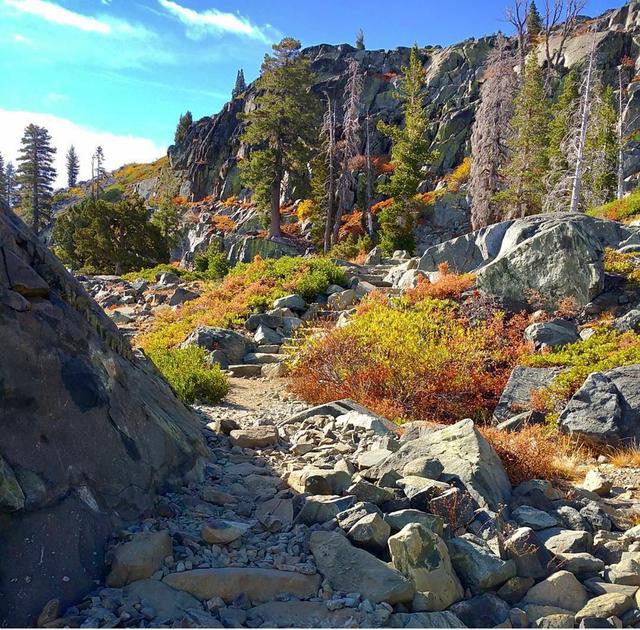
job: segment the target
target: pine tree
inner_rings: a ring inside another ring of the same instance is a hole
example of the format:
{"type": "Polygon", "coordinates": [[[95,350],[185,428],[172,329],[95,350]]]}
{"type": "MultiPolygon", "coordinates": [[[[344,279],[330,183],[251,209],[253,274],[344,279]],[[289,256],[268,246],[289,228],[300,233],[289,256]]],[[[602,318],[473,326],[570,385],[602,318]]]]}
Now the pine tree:
{"type": "Polygon", "coordinates": [[[360,127],[359,116],[360,104],[363,86],[363,80],[359,64],[355,59],[351,59],[348,64],[348,76],[344,91],[342,138],[340,145],[341,162],[340,167],[340,174],[338,182],[338,193],[339,201],[335,218],[333,223],[332,240],[334,246],[337,242],[343,212],[352,206],[352,196],[351,192],[354,180],[351,170],[351,160],[359,154],[360,142],[359,133],[360,127]]]}
{"type": "Polygon", "coordinates": [[[106,177],[105,160],[104,151],[102,146],[98,146],[92,158],[92,193],[94,200],[99,197],[103,190],[106,177]]]}
{"type": "Polygon", "coordinates": [[[499,35],[495,50],[488,56],[482,84],[480,88],[480,104],[477,110],[471,136],[471,149],[472,157],[469,190],[472,198],[471,219],[473,230],[502,220],[499,205],[495,203],[494,196],[505,188],[502,173],[509,158],[509,140],[511,136],[511,121],[513,114],[513,100],[517,91],[518,79],[514,71],[515,59],[513,52],[509,48],[507,39],[499,35]]]}
{"type": "Polygon", "coordinates": [[[8,206],[7,195],[7,188],[6,171],[4,163],[4,158],[0,153],[0,206],[4,205],[8,206]]]}
{"type": "Polygon", "coordinates": [[[530,4],[526,22],[527,29],[527,33],[529,37],[537,37],[541,33],[543,26],[541,17],[534,0],[532,0],[530,4]]]}
{"type": "Polygon", "coordinates": [[[547,172],[548,164],[548,139],[549,103],[544,90],[543,76],[535,55],[530,55],[526,63],[525,77],[514,103],[514,114],[512,120],[513,137],[510,143],[511,160],[504,171],[507,183],[507,189],[495,197],[506,209],[503,214],[505,218],[516,218],[538,213],[542,210],[543,190],[541,183],[547,172]]]}
{"type": "Polygon", "coordinates": [[[246,90],[247,86],[246,85],[243,69],[239,69],[238,71],[234,88],[232,92],[232,98],[236,98],[243,94],[246,90]]]}
{"type": "Polygon", "coordinates": [[[325,255],[331,247],[332,236],[335,214],[335,177],[337,148],[336,133],[336,119],[335,104],[329,94],[325,92],[327,106],[323,118],[320,134],[320,140],[323,147],[323,155],[319,156],[320,164],[316,166],[312,174],[312,189],[316,202],[324,214],[325,219],[323,239],[323,248],[325,255]]]}
{"type": "Polygon", "coordinates": [[[185,114],[180,116],[178,124],[175,132],[174,139],[174,144],[179,144],[185,139],[190,126],[193,124],[193,120],[191,112],[187,111],[185,114]]]}
{"type": "Polygon", "coordinates": [[[51,198],[56,172],[52,162],[57,149],[51,146],[51,138],[46,128],[30,124],[25,130],[22,138],[18,161],[17,181],[20,186],[23,213],[35,233],[39,234],[50,219],[51,198]]]}
{"type": "Polygon", "coordinates": [[[273,45],[273,54],[265,56],[257,86],[256,109],[240,117],[247,125],[242,138],[243,142],[254,148],[242,169],[242,177],[245,184],[253,190],[253,197],[258,206],[270,212],[269,233],[272,237],[281,237],[280,218],[280,202],[284,175],[306,174],[306,166],[312,153],[312,147],[317,140],[317,119],[319,115],[318,100],[311,90],[314,79],[309,59],[300,55],[300,42],[292,38],[284,38],[280,43],[273,45]]]}
{"type": "Polygon", "coordinates": [[[365,48],[364,33],[362,29],[360,29],[357,34],[356,38],[355,47],[358,50],[364,50],[365,48]]]}
{"type": "Polygon", "coordinates": [[[70,189],[76,186],[79,173],[79,159],[75,149],[74,145],[71,145],[67,153],[66,158],[66,162],[68,186],[70,189]]]}
{"type": "Polygon", "coordinates": [[[589,126],[585,144],[585,171],[583,191],[584,202],[585,208],[596,207],[614,199],[616,195],[617,179],[616,175],[618,143],[617,132],[618,118],[613,90],[610,86],[604,87],[600,84],[595,85],[589,126]]]}
{"type": "Polygon", "coordinates": [[[576,131],[579,126],[580,92],[578,75],[575,71],[571,71],[563,78],[561,90],[557,100],[551,108],[552,118],[549,127],[549,138],[548,155],[549,169],[544,181],[546,191],[542,207],[545,212],[558,211],[564,211],[569,210],[573,183],[575,160],[575,150],[577,146],[577,140],[576,131]]]}
{"type": "Polygon", "coordinates": [[[11,209],[17,205],[19,201],[19,196],[17,191],[16,178],[16,173],[15,168],[12,162],[9,162],[6,167],[5,171],[6,187],[4,192],[7,205],[11,209]]]}
{"type": "Polygon", "coordinates": [[[180,235],[181,213],[180,208],[176,203],[175,199],[179,191],[179,180],[171,169],[167,167],[162,170],[160,175],[158,189],[157,202],[157,206],[153,214],[152,223],[158,227],[169,249],[173,247],[177,244],[180,235]]]}
{"type": "Polygon", "coordinates": [[[380,243],[383,250],[405,249],[410,250],[414,248],[413,228],[420,203],[415,200],[419,184],[424,178],[423,169],[428,166],[434,157],[427,138],[428,118],[423,101],[426,82],[426,74],[421,61],[417,45],[413,45],[408,66],[402,68],[402,74],[396,96],[401,101],[404,117],[404,127],[390,126],[382,121],[378,122],[378,130],[392,139],[391,162],[394,170],[387,182],[379,187],[379,191],[394,198],[394,203],[386,207],[380,215],[381,239],[380,243]]]}

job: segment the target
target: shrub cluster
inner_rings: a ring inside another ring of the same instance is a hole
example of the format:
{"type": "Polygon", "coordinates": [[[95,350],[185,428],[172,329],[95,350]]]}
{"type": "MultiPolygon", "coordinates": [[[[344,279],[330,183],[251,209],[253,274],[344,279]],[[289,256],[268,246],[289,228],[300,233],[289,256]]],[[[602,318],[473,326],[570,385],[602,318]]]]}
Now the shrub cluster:
{"type": "Polygon", "coordinates": [[[590,215],[623,222],[637,218],[640,213],[640,188],[621,199],[617,199],[608,203],[588,211],[590,215]]]}
{"type": "Polygon", "coordinates": [[[308,300],[325,291],[329,284],[346,284],[344,273],[334,262],[324,258],[283,257],[277,260],[256,258],[252,263],[242,263],[233,268],[222,282],[208,288],[198,299],[187,302],[177,311],[163,311],[158,314],[150,332],[138,338],[138,342],[148,353],[160,348],[170,348],[182,342],[197,326],[209,326],[232,327],[241,324],[249,314],[269,308],[274,300],[290,293],[298,293],[308,300]]]}
{"type": "Polygon", "coordinates": [[[325,335],[310,337],[304,340],[298,356],[292,360],[291,388],[310,403],[322,403],[345,397],[354,399],[377,412],[397,420],[431,420],[441,422],[454,422],[468,415],[482,421],[490,416],[512,369],[526,349],[522,341],[522,333],[527,321],[521,315],[508,320],[501,311],[488,320],[470,324],[461,314],[456,303],[426,297],[412,304],[407,300],[388,301],[380,296],[365,300],[346,326],[328,330],[325,335]]]}
{"type": "Polygon", "coordinates": [[[157,349],[149,353],[151,359],[182,400],[189,404],[199,401],[210,403],[215,403],[221,400],[228,392],[228,385],[227,378],[218,364],[213,364],[208,361],[207,352],[202,348],[195,346],[188,346],[183,348],[157,349]]]}

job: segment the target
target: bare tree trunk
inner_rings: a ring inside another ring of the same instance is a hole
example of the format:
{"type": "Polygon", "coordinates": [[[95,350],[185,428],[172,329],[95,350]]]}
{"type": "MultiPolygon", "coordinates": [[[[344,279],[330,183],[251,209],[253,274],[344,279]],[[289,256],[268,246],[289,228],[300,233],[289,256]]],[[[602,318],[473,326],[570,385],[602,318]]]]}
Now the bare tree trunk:
{"type": "Polygon", "coordinates": [[[271,204],[269,237],[282,237],[281,227],[280,206],[280,197],[282,178],[282,149],[279,144],[276,150],[276,158],[274,179],[271,184],[270,188],[271,204]]]}
{"type": "Polygon", "coordinates": [[[366,120],[366,140],[365,144],[366,166],[366,179],[365,202],[365,208],[366,230],[372,240],[374,237],[374,218],[371,209],[372,203],[372,168],[370,146],[370,124],[369,113],[367,113],[366,120]]]}
{"type": "Polygon", "coordinates": [[[591,87],[593,68],[595,53],[595,36],[594,38],[590,55],[582,106],[580,132],[575,172],[571,199],[570,212],[578,212],[583,172],[585,143],[588,129],[591,92],[591,87]]]}
{"type": "Polygon", "coordinates": [[[618,69],[619,86],[618,113],[618,153],[617,176],[617,199],[621,199],[624,195],[624,161],[623,134],[623,93],[622,70],[622,65],[618,69]]]}
{"type": "Polygon", "coordinates": [[[329,93],[325,92],[327,100],[327,110],[323,126],[325,131],[328,135],[328,145],[327,149],[328,161],[328,169],[329,173],[328,177],[327,204],[327,213],[324,232],[324,240],[323,247],[325,255],[331,249],[331,241],[332,229],[334,218],[335,190],[334,156],[335,150],[335,113],[329,93]]]}

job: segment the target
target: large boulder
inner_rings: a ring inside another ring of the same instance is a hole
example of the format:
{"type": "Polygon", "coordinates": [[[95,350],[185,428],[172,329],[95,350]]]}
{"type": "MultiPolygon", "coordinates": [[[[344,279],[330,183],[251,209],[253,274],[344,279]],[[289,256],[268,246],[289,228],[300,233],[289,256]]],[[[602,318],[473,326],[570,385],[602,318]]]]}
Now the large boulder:
{"type": "Polygon", "coordinates": [[[64,607],[91,590],[103,576],[105,544],[111,532],[152,509],[159,489],[179,480],[196,465],[205,450],[195,416],[176,396],[150,363],[135,356],[115,325],[60,263],[13,214],[0,210],[0,336],[3,345],[0,363],[0,424],[3,436],[0,446],[0,503],[3,553],[0,559],[0,625],[31,626],[47,601],[57,597],[64,607]]]}
{"type": "Polygon", "coordinates": [[[361,593],[362,597],[373,602],[385,602],[392,604],[412,601],[415,586],[404,575],[366,551],[355,547],[339,532],[316,531],[311,534],[309,545],[318,569],[334,590],[361,593]]]}
{"type": "Polygon", "coordinates": [[[558,421],[559,429],[565,433],[576,435],[598,443],[618,442],[625,440],[636,440],[640,435],[640,364],[635,364],[589,375],[581,388],[576,392],[563,411],[558,421]]]}
{"type": "Polygon", "coordinates": [[[464,591],[456,574],[453,569],[446,545],[440,536],[419,524],[413,523],[405,526],[400,532],[389,538],[388,544],[393,564],[399,571],[412,580],[417,592],[424,593],[429,611],[439,611],[444,610],[463,597],[464,591]]]}
{"type": "Polygon", "coordinates": [[[197,328],[187,339],[184,343],[183,346],[195,345],[203,348],[211,352],[216,352],[216,356],[221,358],[226,365],[221,366],[225,368],[229,365],[241,364],[246,354],[255,348],[252,341],[239,333],[232,330],[207,326],[203,326],[197,328]]]}
{"type": "Polygon", "coordinates": [[[561,213],[539,215],[498,223],[427,249],[421,259],[418,268],[423,271],[437,271],[440,264],[447,262],[454,272],[476,272],[479,288],[517,305],[526,305],[532,292],[542,297],[552,309],[563,298],[572,298],[578,306],[584,306],[602,291],[604,282],[603,251],[607,246],[616,248],[637,231],[613,221],[598,219],[582,214],[561,213]]]}
{"type": "Polygon", "coordinates": [[[493,448],[476,429],[472,420],[466,419],[448,427],[433,432],[417,439],[406,442],[402,447],[379,464],[366,471],[369,478],[381,478],[385,473],[402,472],[408,463],[418,458],[437,460],[442,464],[444,476],[462,482],[471,496],[481,505],[497,510],[499,505],[508,503],[511,492],[511,485],[499,457],[493,448]]]}

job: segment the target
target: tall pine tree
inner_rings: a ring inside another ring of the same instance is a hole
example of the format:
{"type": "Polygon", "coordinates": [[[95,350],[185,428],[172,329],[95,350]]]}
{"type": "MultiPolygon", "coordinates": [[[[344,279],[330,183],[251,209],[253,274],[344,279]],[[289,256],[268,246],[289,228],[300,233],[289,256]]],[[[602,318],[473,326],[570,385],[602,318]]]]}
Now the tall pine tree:
{"type": "Polygon", "coordinates": [[[530,4],[526,22],[527,29],[527,33],[529,38],[536,37],[541,33],[543,26],[541,17],[534,0],[532,0],[530,4]]]}
{"type": "Polygon", "coordinates": [[[17,182],[20,186],[23,216],[27,219],[35,233],[39,234],[51,219],[51,199],[56,173],[53,162],[56,149],[51,146],[51,138],[46,128],[31,124],[25,129],[21,142],[18,160],[17,182]]]}
{"type": "Polygon", "coordinates": [[[77,183],[79,172],[79,159],[76,151],[74,145],[71,145],[66,155],[67,182],[69,188],[75,187],[77,183]]]}
{"type": "Polygon", "coordinates": [[[516,218],[538,213],[542,210],[543,192],[542,182],[548,170],[549,103],[544,90],[543,76],[535,55],[530,55],[526,62],[525,78],[515,99],[514,115],[512,121],[513,137],[510,143],[511,159],[504,171],[508,188],[496,198],[504,205],[503,215],[507,218],[516,218]]]}
{"type": "Polygon", "coordinates": [[[314,78],[309,59],[300,55],[300,42],[292,38],[284,38],[280,43],[273,45],[273,53],[265,56],[257,86],[256,109],[240,117],[247,123],[242,142],[254,147],[249,158],[242,166],[242,178],[245,184],[253,190],[253,197],[258,206],[269,211],[269,234],[273,237],[281,236],[280,200],[285,171],[291,175],[306,174],[307,166],[317,139],[317,125],[319,114],[319,101],[311,91],[314,78]]]}
{"type": "Polygon", "coordinates": [[[379,217],[381,232],[380,246],[387,252],[391,252],[395,249],[404,249],[411,250],[415,247],[413,229],[417,213],[420,206],[416,199],[419,184],[424,178],[423,169],[431,163],[434,157],[427,138],[428,118],[423,101],[426,83],[426,75],[416,44],[411,50],[408,66],[402,68],[402,74],[396,96],[401,102],[404,118],[404,126],[391,126],[380,120],[377,129],[392,139],[391,160],[393,172],[387,182],[379,187],[379,191],[394,198],[393,204],[384,208],[379,217]]]}
{"type": "Polygon", "coordinates": [[[178,124],[175,132],[174,139],[174,144],[178,144],[184,140],[187,134],[189,127],[193,124],[193,120],[191,112],[187,111],[186,113],[180,116],[178,124]]]}
{"type": "Polygon", "coordinates": [[[0,153],[0,203],[8,206],[7,193],[6,171],[3,157],[0,153]]]}
{"type": "Polygon", "coordinates": [[[6,182],[4,191],[2,191],[7,204],[10,209],[16,207],[19,201],[19,197],[17,189],[16,174],[15,168],[12,162],[9,162],[5,169],[5,178],[6,182]]]}

